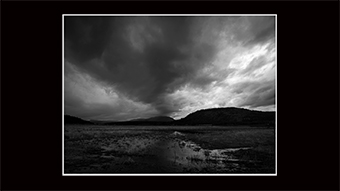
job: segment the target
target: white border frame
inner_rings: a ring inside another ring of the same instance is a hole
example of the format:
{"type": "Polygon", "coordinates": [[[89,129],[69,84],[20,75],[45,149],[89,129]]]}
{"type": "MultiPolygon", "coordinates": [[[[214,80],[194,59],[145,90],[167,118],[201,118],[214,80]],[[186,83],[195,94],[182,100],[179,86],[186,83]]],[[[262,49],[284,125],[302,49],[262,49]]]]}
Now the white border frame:
{"type": "Polygon", "coordinates": [[[277,176],[277,14],[63,14],[62,17],[62,176],[277,176]],[[213,16],[275,16],[275,55],[276,53],[275,60],[275,173],[273,174],[117,174],[119,173],[113,174],[84,174],[86,173],[78,174],[65,174],[64,171],[64,17],[67,16],[208,16],[206,17],[213,16]]]}

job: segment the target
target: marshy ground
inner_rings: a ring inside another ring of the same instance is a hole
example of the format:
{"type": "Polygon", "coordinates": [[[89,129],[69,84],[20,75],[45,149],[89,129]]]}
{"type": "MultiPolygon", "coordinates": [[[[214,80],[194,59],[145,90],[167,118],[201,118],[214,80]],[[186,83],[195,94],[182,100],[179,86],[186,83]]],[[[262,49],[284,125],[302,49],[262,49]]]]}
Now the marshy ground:
{"type": "Polygon", "coordinates": [[[65,174],[79,174],[83,173],[90,174],[104,174],[127,173],[131,174],[146,173],[164,173],[168,174],[173,173],[245,173],[269,173],[275,173],[275,128],[243,127],[187,126],[111,126],[89,125],[65,125],[64,130],[64,170],[65,174]]]}

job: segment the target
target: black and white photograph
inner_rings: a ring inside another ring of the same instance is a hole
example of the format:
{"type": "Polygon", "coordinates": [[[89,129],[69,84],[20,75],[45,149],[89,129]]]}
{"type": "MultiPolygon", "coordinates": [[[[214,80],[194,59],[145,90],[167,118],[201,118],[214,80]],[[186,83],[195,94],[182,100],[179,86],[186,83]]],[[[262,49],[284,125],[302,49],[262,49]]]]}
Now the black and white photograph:
{"type": "Polygon", "coordinates": [[[62,141],[62,176],[84,176],[101,175],[114,176],[135,175],[146,176],[150,175],[197,176],[203,175],[222,176],[277,176],[277,14],[254,14],[234,15],[216,14],[212,15],[186,14],[173,15],[159,14],[121,14],[62,14],[62,82],[63,86],[62,141]]]}
{"type": "Polygon", "coordinates": [[[295,190],[339,190],[339,64],[339,0],[308,1],[114,1],[23,1],[3,0],[1,12],[0,117],[0,179],[1,190],[114,190],[118,191],[147,190],[224,190],[228,191],[295,190]]]}

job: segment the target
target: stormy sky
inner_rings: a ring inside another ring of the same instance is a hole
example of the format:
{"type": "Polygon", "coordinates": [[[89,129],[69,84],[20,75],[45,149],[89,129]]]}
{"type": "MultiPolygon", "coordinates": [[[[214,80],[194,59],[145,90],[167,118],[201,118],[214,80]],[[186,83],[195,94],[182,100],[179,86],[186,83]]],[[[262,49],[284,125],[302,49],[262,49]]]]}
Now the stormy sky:
{"type": "Polygon", "coordinates": [[[217,107],[241,107],[255,110],[270,111],[275,110],[275,76],[276,58],[275,39],[275,17],[271,16],[155,16],[144,17],[140,16],[64,16],[64,113],[86,119],[107,120],[126,120],[164,115],[179,119],[196,110],[217,107]]]}

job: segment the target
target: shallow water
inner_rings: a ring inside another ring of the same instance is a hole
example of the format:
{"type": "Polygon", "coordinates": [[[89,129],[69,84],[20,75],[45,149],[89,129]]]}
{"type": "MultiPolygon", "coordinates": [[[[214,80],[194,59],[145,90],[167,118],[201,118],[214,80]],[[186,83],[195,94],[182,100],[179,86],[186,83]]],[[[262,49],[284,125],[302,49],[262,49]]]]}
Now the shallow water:
{"type": "Polygon", "coordinates": [[[88,131],[81,133],[68,133],[69,138],[66,143],[66,162],[65,166],[66,172],[79,173],[176,173],[233,173],[252,172],[263,167],[258,165],[258,161],[251,161],[255,158],[249,156],[248,149],[252,155],[254,148],[250,147],[225,148],[221,149],[207,149],[192,141],[193,133],[202,132],[180,130],[154,131],[148,131],[138,129],[132,130],[111,130],[101,131],[96,129],[94,132],[88,131]]]}
{"type": "Polygon", "coordinates": [[[112,159],[112,163],[130,164],[131,163],[152,163],[147,159],[150,159],[141,157],[148,154],[152,157],[157,160],[157,165],[161,168],[165,168],[172,172],[231,172],[240,170],[239,164],[240,160],[233,155],[235,151],[251,149],[250,147],[244,148],[237,148],[215,149],[211,150],[202,148],[197,144],[191,141],[185,139],[185,133],[175,131],[169,135],[163,141],[156,138],[146,137],[125,137],[111,142],[105,145],[101,146],[101,158],[112,159]]]}
{"type": "Polygon", "coordinates": [[[164,158],[172,163],[184,171],[217,171],[233,171],[238,170],[239,166],[237,162],[241,161],[232,154],[236,151],[251,149],[250,147],[238,148],[216,149],[211,150],[202,148],[197,144],[191,141],[183,140],[184,133],[178,132],[177,131],[172,134],[176,136],[176,137],[167,141],[167,142],[163,148],[165,150],[164,154],[164,158]]]}

